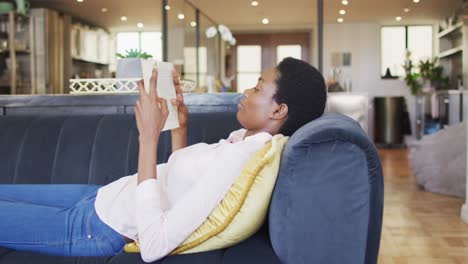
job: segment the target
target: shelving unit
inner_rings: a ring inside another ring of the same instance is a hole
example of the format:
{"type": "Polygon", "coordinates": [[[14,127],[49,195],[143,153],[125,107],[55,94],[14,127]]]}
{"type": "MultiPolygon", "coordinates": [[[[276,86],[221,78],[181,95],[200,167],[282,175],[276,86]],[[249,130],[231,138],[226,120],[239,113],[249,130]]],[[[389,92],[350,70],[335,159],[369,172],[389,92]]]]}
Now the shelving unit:
{"type": "Polygon", "coordinates": [[[94,25],[90,25],[77,19],[73,19],[70,28],[70,35],[71,45],[70,49],[71,53],[71,61],[70,78],[110,78],[111,74],[109,66],[111,59],[111,55],[115,53],[112,42],[112,35],[104,28],[94,25]]]}
{"type": "Polygon", "coordinates": [[[442,38],[446,37],[451,34],[455,32],[459,29],[463,27],[464,25],[463,21],[461,21],[454,25],[449,27],[446,29],[442,31],[437,34],[438,38],[442,38]]]}
{"type": "Polygon", "coordinates": [[[464,72],[464,68],[468,70],[468,52],[466,48],[468,44],[468,24],[462,15],[458,18],[462,20],[455,24],[447,27],[447,28],[437,34],[437,38],[439,47],[438,54],[439,62],[444,68],[445,74],[449,76],[451,83],[450,89],[458,89],[459,83],[463,83],[466,90],[468,82],[467,74],[464,72]]]}
{"type": "Polygon", "coordinates": [[[32,88],[33,78],[33,66],[31,52],[31,48],[32,30],[30,18],[29,16],[20,14],[13,12],[8,12],[10,13],[0,15],[0,23],[2,23],[2,31],[6,29],[6,32],[0,32],[3,36],[7,36],[7,41],[2,44],[2,50],[0,50],[0,94],[33,94],[34,92],[32,88]]]}

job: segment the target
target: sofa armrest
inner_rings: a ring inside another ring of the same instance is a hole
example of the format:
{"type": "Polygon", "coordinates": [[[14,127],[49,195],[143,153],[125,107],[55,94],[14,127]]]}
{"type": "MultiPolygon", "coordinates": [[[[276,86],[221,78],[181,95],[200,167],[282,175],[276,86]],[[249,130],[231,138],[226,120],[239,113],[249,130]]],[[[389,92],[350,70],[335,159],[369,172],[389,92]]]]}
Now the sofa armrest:
{"type": "Polygon", "coordinates": [[[279,175],[272,199],[269,217],[269,228],[272,245],[281,262],[286,264],[293,263],[326,264],[341,263],[377,263],[382,221],[383,203],[383,180],[380,162],[376,149],[356,122],[341,115],[327,115],[310,123],[299,130],[292,136],[284,151],[279,175]]]}

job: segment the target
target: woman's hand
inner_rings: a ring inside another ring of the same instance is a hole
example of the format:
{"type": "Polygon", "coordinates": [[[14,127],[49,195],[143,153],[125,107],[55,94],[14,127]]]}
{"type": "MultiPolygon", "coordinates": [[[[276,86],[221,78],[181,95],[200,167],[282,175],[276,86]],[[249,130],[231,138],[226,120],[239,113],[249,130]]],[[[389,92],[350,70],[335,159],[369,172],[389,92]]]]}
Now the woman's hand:
{"type": "Polygon", "coordinates": [[[174,85],[176,89],[176,98],[171,101],[172,104],[177,107],[178,111],[179,127],[171,130],[172,148],[172,153],[179,149],[187,147],[187,131],[188,113],[188,109],[184,103],[183,92],[181,86],[179,75],[176,70],[173,70],[173,79],[174,85]]]}
{"type": "Polygon", "coordinates": [[[169,113],[166,100],[157,96],[157,80],[158,74],[157,70],[154,69],[150,80],[150,91],[149,95],[145,92],[143,81],[138,81],[138,87],[140,96],[140,100],[137,101],[135,109],[135,113],[137,126],[140,136],[140,141],[151,142],[158,142],[160,133],[164,127],[166,121],[169,113]]]}
{"type": "Polygon", "coordinates": [[[178,111],[179,128],[173,129],[173,131],[184,129],[186,129],[187,125],[188,117],[188,109],[184,103],[183,92],[181,86],[179,75],[176,70],[173,70],[172,75],[173,73],[173,79],[174,85],[176,89],[176,99],[172,99],[171,102],[173,105],[177,107],[178,111]]]}

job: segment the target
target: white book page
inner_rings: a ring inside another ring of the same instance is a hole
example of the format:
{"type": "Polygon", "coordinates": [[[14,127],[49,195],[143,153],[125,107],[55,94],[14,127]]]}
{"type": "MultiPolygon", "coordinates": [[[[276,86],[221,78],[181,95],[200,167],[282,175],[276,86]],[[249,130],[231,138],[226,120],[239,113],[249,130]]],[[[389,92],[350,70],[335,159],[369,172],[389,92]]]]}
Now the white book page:
{"type": "Polygon", "coordinates": [[[179,127],[178,115],[178,111],[177,107],[172,105],[171,99],[176,99],[176,92],[173,80],[172,74],[173,64],[166,62],[157,62],[156,60],[148,59],[146,60],[142,60],[142,68],[145,90],[149,95],[150,84],[150,80],[152,73],[153,69],[157,64],[158,70],[158,74],[157,87],[158,97],[166,99],[168,107],[169,113],[167,120],[164,127],[162,131],[173,129],[179,127]]]}

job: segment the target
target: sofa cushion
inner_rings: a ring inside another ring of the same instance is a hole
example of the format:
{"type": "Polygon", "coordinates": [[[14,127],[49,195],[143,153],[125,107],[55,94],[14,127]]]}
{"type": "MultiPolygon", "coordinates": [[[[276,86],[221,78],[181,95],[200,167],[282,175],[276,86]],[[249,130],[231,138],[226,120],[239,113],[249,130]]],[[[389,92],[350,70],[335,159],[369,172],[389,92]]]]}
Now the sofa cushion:
{"type": "Polygon", "coordinates": [[[172,253],[188,253],[201,252],[228,247],[239,243],[254,234],[261,226],[264,222],[268,211],[271,197],[278,173],[282,151],[287,142],[288,138],[281,135],[275,135],[269,143],[268,143],[250,159],[221,202],[204,223],[172,253]]]}
{"type": "MultiPolygon", "coordinates": [[[[257,232],[265,221],[270,202],[271,197],[278,173],[282,151],[289,138],[282,135],[275,135],[263,148],[255,153],[242,170],[240,174],[235,180],[221,202],[201,225],[179,246],[170,254],[184,254],[210,251],[229,247],[241,242],[257,232]]],[[[126,244],[123,250],[128,253],[136,253],[140,252],[138,241],[126,244]]]]}

